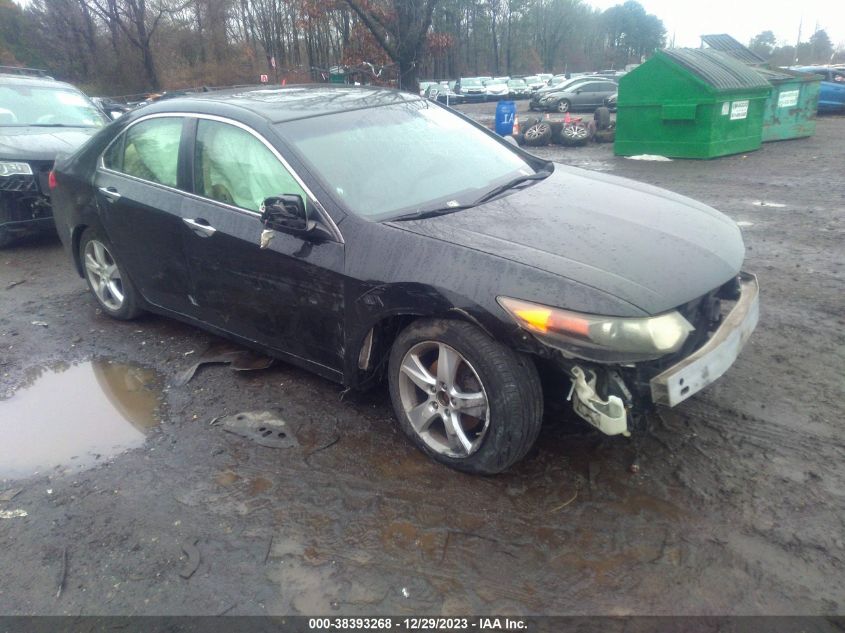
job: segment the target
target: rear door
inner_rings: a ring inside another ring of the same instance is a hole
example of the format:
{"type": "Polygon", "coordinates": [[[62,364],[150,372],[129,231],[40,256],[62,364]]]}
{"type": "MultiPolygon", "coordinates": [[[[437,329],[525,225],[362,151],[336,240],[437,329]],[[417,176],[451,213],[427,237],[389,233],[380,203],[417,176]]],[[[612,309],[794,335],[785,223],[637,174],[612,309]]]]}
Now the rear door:
{"type": "Polygon", "coordinates": [[[201,118],[196,121],[195,141],[189,162],[193,176],[193,195],[186,200],[184,221],[182,227],[193,290],[201,319],[210,325],[281,352],[286,352],[337,371],[342,370],[343,350],[344,279],[343,275],[344,249],[339,239],[314,241],[276,231],[268,232],[270,240],[261,246],[263,229],[259,210],[264,198],[294,193],[303,197],[310,218],[328,226],[330,222],[270,144],[253,130],[236,122],[201,118]]]}
{"type": "Polygon", "coordinates": [[[577,104],[585,108],[593,108],[602,105],[604,97],[608,96],[615,91],[615,85],[611,82],[605,82],[597,81],[587,83],[581,86],[577,101],[577,104]]]}
{"type": "Polygon", "coordinates": [[[180,116],[156,116],[134,123],[110,145],[103,156],[94,178],[103,226],[130,278],[146,300],[155,305],[185,314],[191,314],[190,279],[185,264],[182,242],[182,212],[184,179],[179,167],[180,150],[187,119],[180,116]]]}

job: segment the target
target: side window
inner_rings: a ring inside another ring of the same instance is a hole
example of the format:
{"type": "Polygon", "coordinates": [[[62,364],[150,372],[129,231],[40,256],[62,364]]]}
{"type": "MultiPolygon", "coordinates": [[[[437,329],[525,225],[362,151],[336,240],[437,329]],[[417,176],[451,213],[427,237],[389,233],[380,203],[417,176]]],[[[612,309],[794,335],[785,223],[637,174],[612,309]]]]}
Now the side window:
{"type": "Polygon", "coordinates": [[[148,181],[172,187],[177,187],[177,174],[178,158],[183,119],[176,117],[148,119],[131,127],[124,134],[124,138],[116,140],[104,156],[104,165],[108,168],[148,181]]]}
{"type": "Polygon", "coordinates": [[[116,171],[122,171],[123,143],[125,135],[121,134],[111,144],[103,156],[103,163],[106,168],[116,171]]]}
{"type": "Polygon", "coordinates": [[[298,194],[307,202],[306,194],[280,161],[263,143],[250,133],[233,125],[201,119],[198,124],[194,164],[195,193],[207,198],[257,212],[265,198],[287,194],[298,194]]]}

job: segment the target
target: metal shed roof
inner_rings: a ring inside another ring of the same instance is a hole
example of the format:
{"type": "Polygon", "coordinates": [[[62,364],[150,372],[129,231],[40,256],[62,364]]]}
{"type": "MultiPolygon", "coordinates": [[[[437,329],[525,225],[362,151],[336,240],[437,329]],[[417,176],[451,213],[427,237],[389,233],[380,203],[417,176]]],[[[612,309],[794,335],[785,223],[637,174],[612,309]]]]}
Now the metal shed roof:
{"type": "Polygon", "coordinates": [[[713,34],[709,35],[702,35],[701,40],[711,48],[718,51],[726,53],[747,64],[755,65],[765,63],[764,59],[755,53],[728,34],[713,34]]]}
{"type": "Polygon", "coordinates": [[[753,68],[724,53],[710,49],[675,48],[662,50],[659,54],[664,55],[676,63],[697,76],[708,84],[715,90],[720,92],[741,89],[769,88],[770,84],[764,77],[753,68]]]}

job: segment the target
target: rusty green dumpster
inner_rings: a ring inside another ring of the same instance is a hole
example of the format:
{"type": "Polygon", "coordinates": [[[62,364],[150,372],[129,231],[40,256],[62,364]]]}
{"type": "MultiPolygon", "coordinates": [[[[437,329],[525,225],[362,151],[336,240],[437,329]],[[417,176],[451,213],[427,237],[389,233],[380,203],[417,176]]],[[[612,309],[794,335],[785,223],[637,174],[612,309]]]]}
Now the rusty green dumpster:
{"type": "Polygon", "coordinates": [[[786,69],[773,69],[756,66],[755,70],[763,76],[772,86],[770,95],[765,104],[762,138],[763,142],[791,139],[812,136],[815,131],[820,85],[819,76],[786,69]]]}
{"type": "Polygon", "coordinates": [[[620,79],[619,86],[616,134],[614,150],[617,155],[657,154],[669,157],[705,159],[759,149],[762,142],[763,114],[772,86],[758,71],[728,55],[711,49],[681,49],[658,50],[653,57],[620,79]]]}

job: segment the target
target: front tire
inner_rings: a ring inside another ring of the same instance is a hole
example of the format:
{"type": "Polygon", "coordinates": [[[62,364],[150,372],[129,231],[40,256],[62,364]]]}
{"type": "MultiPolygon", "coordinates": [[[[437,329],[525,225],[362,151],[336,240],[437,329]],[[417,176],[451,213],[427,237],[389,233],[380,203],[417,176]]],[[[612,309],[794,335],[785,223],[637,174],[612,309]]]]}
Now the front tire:
{"type": "Polygon", "coordinates": [[[558,101],[555,107],[556,111],[560,113],[565,113],[570,111],[571,105],[569,101],[565,99],[560,99],[562,100],[558,101]]]}
{"type": "Polygon", "coordinates": [[[115,319],[130,320],[140,315],[143,311],[139,306],[139,296],[137,291],[119,261],[115,256],[113,247],[102,232],[94,228],[87,228],[81,237],[79,247],[80,258],[87,283],[102,310],[115,319]]]}
{"type": "Polygon", "coordinates": [[[536,441],[542,423],[543,403],[541,387],[536,368],[531,360],[496,342],[475,326],[461,321],[431,319],[414,322],[399,334],[392,348],[389,361],[389,380],[391,400],[402,430],[418,448],[438,462],[462,471],[478,474],[495,474],[503,471],[524,457],[536,441]]]}

